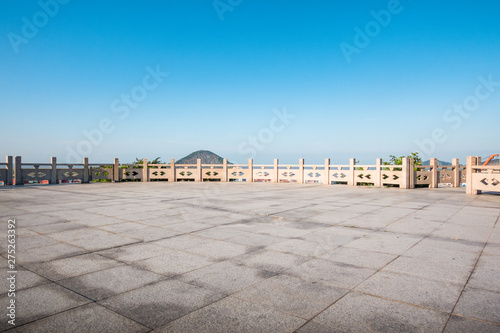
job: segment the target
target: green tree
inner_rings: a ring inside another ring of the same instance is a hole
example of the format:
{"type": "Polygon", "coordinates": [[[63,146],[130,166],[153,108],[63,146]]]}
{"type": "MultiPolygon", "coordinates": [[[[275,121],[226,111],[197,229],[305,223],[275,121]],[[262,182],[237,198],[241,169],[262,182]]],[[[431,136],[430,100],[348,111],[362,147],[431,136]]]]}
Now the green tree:
{"type": "Polygon", "coordinates": [[[412,152],[411,155],[405,156],[401,156],[397,157],[393,155],[389,155],[389,161],[387,162],[383,162],[384,165],[402,165],[402,162],[403,158],[413,158],[414,162],[414,165],[422,165],[422,158],[420,157],[418,152],[412,152]]]}
{"type": "MultiPolygon", "coordinates": [[[[165,163],[161,161],[161,157],[157,157],[151,161],[148,161],[148,164],[161,164],[165,163]]],[[[143,163],[143,159],[137,158],[136,159],[133,163],[134,164],[141,164],[143,163]]]]}

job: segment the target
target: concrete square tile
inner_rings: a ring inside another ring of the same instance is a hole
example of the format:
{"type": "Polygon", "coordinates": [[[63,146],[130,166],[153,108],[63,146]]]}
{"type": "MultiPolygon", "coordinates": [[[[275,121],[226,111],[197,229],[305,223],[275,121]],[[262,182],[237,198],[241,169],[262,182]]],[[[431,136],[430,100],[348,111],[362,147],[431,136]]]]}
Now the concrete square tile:
{"type": "Polygon", "coordinates": [[[391,254],[399,255],[403,253],[422,239],[422,237],[411,235],[384,233],[376,232],[378,233],[372,233],[364,237],[349,243],[348,246],[352,248],[356,248],[362,250],[373,251],[391,254]]]}
{"type": "Polygon", "coordinates": [[[109,298],[98,303],[151,329],[155,329],[187,314],[210,304],[218,300],[223,296],[207,289],[191,285],[175,280],[166,280],[150,285],[109,298]]]}
{"type": "Polygon", "coordinates": [[[140,260],[148,259],[157,256],[170,252],[171,250],[152,243],[140,243],[138,244],[128,245],[98,252],[99,255],[128,263],[140,260]]]}
{"type": "Polygon", "coordinates": [[[413,276],[403,274],[399,274],[384,272],[379,272],[374,275],[359,285],[355,290],[361,292],[420,306],[451,313],[463,289],[463,285],[455,284],[444,282],[428,280],[413,276]]]}
{"type": "Polygon", "coordinates": [[[151,271],[169,276],[181,274],[209,265],[213,263],[210,259],[193,254],[174,250],[164,254],[140,261],[136,263],[137,266],[151,271]]]}
{"type": "Polygon", "coordinates": [[[473,265],[467,266],[439,261],[433,261],[417,258],[403,257],[399,257],[381,270],[391,272],[402,273],[432,280],[454,283],[464,285],[473,269],[473,265]]]}
{"type": "Polygon", "coordinates": [[[452,315],[449,320],[443,333],[468,333],[472,332],[477,333],[496,333],[500,332],[500,325],[495,325],[493,324],[467,318],[452,315]]]}
{"type": "Polygon", "coordinates": [[[42,276],[55,281],[88,273],[116,266],[123,265],[119,262],[96,254],[87,254],[83,255],[60,259],[43,263],[36,263],[24,265],[30,270],[42,276]]]}
{"type": "Polygon", "coordinates": [[[70,257],[83,254],[88,252],[88,251],[78,247],[62,243],[51,245],[43,247],[25,250],[21,250],[17,252],[18,262],[22,264],[29,263],[38,263],[70,257]]]}
{"type": "Polygon", "coordinates": [[[267,248],[271,250],[294,254],[304,256],[318,257],[325,253],[330,251],[336,248],[336,245],[331,245],[327,243],[319,243],[307,241],[299,239],[289,239],[289,240],[272,245],[267,248]]]}
{"type": "Polygon", "coordinates": [[[234,295],[234,297],[240,298],[252,303],[261,305],[297,317],[308,320],[313,317],[332,304],[347,293],[347,290],[336,288],[318,283],[306,281],[293,277],[285,275],[279,275],[258,283],[234,295]]]}
{"type": "Polygon", "coordinates": [[[307,258],[302,256],[263,249],[258,251],[253,252],[233,258],[231,261],[243,264],[250,267],[253,267],[265,270],[279,273],[301,264],[307,260],[307,258]]]}
{"type": "Polygon", "coordinates": [[[9,331],[9,332],[30,333],[43,333],[66,332],[93,333],[97,332],[122,333],[148,332],[150,329],[97,304],[94,303],[85,305],[34,322],[9,331]]]}
{"type": "MultiPolygon", "coordinates": [[[[15,303],[16,301],[15,321],[16,325],[21,325],[30,322],[91,302],[91,301],[54,283],[50,283],[26,289],[16,292],[15,303]]],[[[10,303],[11,298],[5,295],[0,298],[0,303],[3,309],[7,309],[10,303]]],[[[0,330],[5,330],[13,327],[5,320],[0,321],[0,330]]]]}
{"type": "Polygon", "coordinates": [[[404,304],[394,302],[376,297],[351,292],[313,319],[314,322],[327,327],[336,332],[382,332],[386,333],[393,332],[397,333],[402,332],[442,332],[448,318],[446,314],[404,304]]]}
{"type": "Polygon", "coordinates": [[[163,275],[157,274],[131,266],[119,266],[59,281],[59,284],[65,287],[93,300],[100,300],[117,295],[130,290],[136,289],[145,285],[165,279],[163,275]]]}
{"type": "Polygon", "coordinates": [[[223,294],[232,294],[248,286],[275,275],[276,273],[236,264],[227,261],[218,263],[198,269],[182,275],[179,279],[184,282],[211,289],[223,294]]]}
{"type": "Polygon", "coordinates": [[[351,289],[358,285],[376,272],[376,270],[340,263],[317,259],[312,259],[302,264],[287,271],[287,274],[293,276],[312,282],[318,282],[332,286],[347,289],[351,289]]]}
{"type": "Polygon", "coordinates": [[[292,332],[303,325],[305,321],[295,317],[288,316],[279,312],[240,300],[230,297],[228,297],[220,301],[188,315],[158,329],[159,332],[238,332],[242,333],[265,332],[292,332]]]}
{"type": "Polygon", "coordinates": [[[377,252],[368,251],[360,250],[346,246],[335,249],[335,250],[324,254],[320,256],[321,259],[357,266],[371,268],[376,269],[380,269],[396,258],[397,256],[395,255],[377,252]]]}
{"type": "Polygon", "coordinates": [[[455,314],[467,317],[486,321],[497,324],[500,324],[500,293],[468,287],[466,287],[460,298],[454,311],[455,314]]]}
{"type": "Polygon", "coordinates": [[[228,259],[233,257],[251,252],[255,250],[250,247],[243,245],[222,241],[214,241],[206,243],[188,249],[185,251],[192,253],[220,260],[228,259]]]}
{"type": "Polygon", "coordinates": [[[182,250],[186,250],[193,247],[199,246],[199,245],[212,242],[214,240],[204,237],[191,235],[186,233],[185,235],[181,235],[160,240],[152,243],[153,244],[174,249],[182,250]]]}

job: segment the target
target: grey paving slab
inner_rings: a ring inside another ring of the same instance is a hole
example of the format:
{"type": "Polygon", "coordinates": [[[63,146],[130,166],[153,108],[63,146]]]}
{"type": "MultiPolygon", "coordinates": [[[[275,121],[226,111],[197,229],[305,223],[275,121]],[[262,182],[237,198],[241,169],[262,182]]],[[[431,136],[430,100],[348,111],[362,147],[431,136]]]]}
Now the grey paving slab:
{"type": "Polygon", "coordinates": [[[360,250],[346,246],[344,246],[324,254],[319,257],[322,259],[352,265],[376,269],[380,269],[389,263],[397,257],[397,255],[383,253],[370,251],[360,250]]]}
{"type": "Polygon", "coordinates": [[[254,233],[246,233],[246,234],[234,237],[228,238],[227,237],[226,241],[250,246],[264,247],[283,242],[287,240],[287,238],[278,237],[276,236],[266,235],[254,233]]]}
{"type": "Polygon", "coordinates": [[[332,286],[342,288],[349,289],[353,288],[365,280],[376,272],[376,270],[347,264],[317,259],[312,259],[300,265],[295,266],[286,272],[288,274],[312,282],[318,282],[332,286]]]}
{"type": "Polygon", "coordinates": [[[433,280],[448,282],[459,284],[465,284],[473,269],[473,265],[465,265],[455,264],[451,262],[433,261],[417,258],[403,257],[399,257],[382,269],[384,271],[402,273],[433,280]]]}
{"type": "Polygon", "coordinates": [[[230,297],[228,297],[220,301],[190,314],[167,325],[158,329],[159,332],[239,332],[243,333],[264,332],[292,332],[304,324],[304,320],[294,317],[289,316],[273,310],[230,297]]]}
{"type": "MultiPolygon", "coordinates": [[[[181,183],[152,182],[0,188],[0,217],[18,220],[18,294],[33,290],[29,302],[34,321],[18,327],[30,331],[87,331],[141,331],[154,328],[184,331],[296,331],[302,332],[359,331],[441,331],[448,317],[447,331],[496,331],[500,303],[498,279],[500,249],[500,195],[466,196],[463,189],[424,189],[408,190],[293,184],[181,183]],[[77,302],[67,307],[64,295],[78,292],[101,300],[104,305],[77,302]],[[49,292],[38,289],[52,284],[49,280],[65,283],[68,287],[49,292]],[[466,281],[467,285],[451,316],[451,309],[466,281]],[[227,301],[216,302],[226,295],[232,295],[227,301]],[[48,306],[40,305],[48,294],[48,306]],[[350,294],[337,296],[336,291],[350,294]]],[[[6,236],[6,223],[0,223],[0,237],[6,236]]],[[[0,268],[6,269],[6,260],[0,260],[0,268]]]]}
{"type": "Polygon", "coordinates": [[[296,254],[285,253],[263,249],[233,258],[232,257],[232,261],[243,264],[247,266],[261,269],[279,273],[301,264],[302,263],[309,259],[306,257],[295,255],[296,254]]]}
{"type": "MultiPolygon", "coordinates": [[[[23,268],[19,266],[16,269],[17,273],[15,275],[16,279],[15,284],[15,290],[20,290],[52,282],[46,279],[41,276],[23,268]]],[[[4,278],[0,279],[0,294],[3,295],[11,291],[10,290],[11,283],[7,278],[11,276],[11,274],[7,273],[7,270],[5,270],[4,278]]]]}
{"type": "Polygon", "coordinates": [[[226,261],[213,264],[190,272],[182,275],[179,279],[184,282],[208,288],[224,294],[232,294],[244,288],[275,275],[276,273],[236,264],[226,261]]]}
{"type": "Polygon", "coordinates": [[[500,293],[485,290],[466,287],[458,302],[454,311],[455,314],[471,318],[479,319],[498,324],[500,324],[500,293]]]}
{"type": "Polygon", "coordinates": [[[157,328],[185,315],[212,303],[223,297],[222,295],[207,289],[188,284],[175,280],[163,281],[150,285],[109,298],[98,303],[149,328],[157,328]]]}
{"type": "Polygon", "coordinates": [[[86,253],[88,251],[84,249],[74,246],[62,243],[58,243],[56,244],[37,248],[27,249],[29,250],[20,249],[17,253],[17,257],[18,263],[22,264],[33,263],[37,263],[70,257],[86,253]]]}
{"type": "Polygon", "coordinates": [[[119,266],[71,278],[58,281],[59,284],[84,296],[93,300],[100,300],[117,295],[130,290],[136,289],[149,284],[165,279],[164,275],[161,275],[131,266],[119,266]]]}
{"type": "Polygon", "coordinates": [[[147,225],[139,223],[133,222],[125,222],[121,223],[118,223],[99,227],[99,229],[113,233],[118,233],[116,234],[123,233],[129,231],[134,231],[139,230],[145,228],[147,228],[147,225]]]}
{"type": "Polygon", "coordinates": [[[351,292],[340,300],[313,319],[313,322],[320,324],[329,328],[335,332],[420,332],[424,333],[433,332],[441,332],[445,325],[448,318],[446,314],[404,304],[394,302],[376,297],[351,292]]]}
{"type": "Polygon", "coordinates": [[[139,240],[145,242],[149,242],[153,241],[167,238],[175,236],[182,234],[182,232],[163,228],[151,227],[143,228],[137,230],[133,230],[120,233],[118,235],[139,240]]]}
{"type": "Polygon", "coordinates": [[[213,240],[205,237],[197,236],[189,234],[184,234],[186,235],[181,235],[160,240],[151,243],[157,245],[174,249],[183,250],[198,246],[205,243],[209,243],[213,241],[213,240]]]}
{"type": "Polygon", "coordinates": [[[166,249],[164,247],[151,243],[140,243],[138,244],[128,245],[98,252],[102,256],[118,260],[123,262],[130,263],[135,261],[147,259],[161,255],[167,253],[172,250],[166,249]]]}
{"type": "Polygon", "coordinates": [[[60,313],[17,328],[8,332],[25,333],[44,333],[67,332],[92,333],[98,332],[121,333],[130,333],[149,332],[150,329],[116,313],[102,306],[92,303],[93,304],[84,305],[71,310],[60,313]]]}
{"type": "Polygon", "coordinates": [[[371,233],[362,238],[353,241],[348,244],[348,247],[360,249],[398,255],[403,253],[420,241],[422,237],[411,235],[377,232],[376,232],[375,233],[371,233]]]}
{"type": "Polygon", "coordinates": [[[41,235],[35,235],[37,236],[27,237],[22,237],[18,238],[16,244],[18,249],[26,250],[43,247],[45,246],[57,244],[59,243],[58,241],[51,238],[47,236],[41,235]]]}
{"type": "Polygon", "coordinates": [[[337,246],[326,243],[321,243],[311,242],[299,239],[290,239],[286,241],[280,242],[267,247],[268,249],[281,252],[290,253],[307,257],[308,256],[314,257],[318,257],[325,253],[337,248],[337,246]]]}
{"type": "Polygon", "coordinates": [[[85,228],[86,226],[84,225],[71,222],[61,222],[59,223],[49,224],[40,226],[30,227],[29,229],[39,234],[48,234],[60,232],[70,230],[85,228]]]}
{"type": "Polygon", "coordinates": [[[312,321],[309,321],[303,326],[294,332],[297,333],[331,333],[333,332],[332,328],[329,328],[325,326],[318,324],[312,321]]]}
{"type": "Polygon", "coordinates": [[[444,331],[446,333],[468,333],[472,332],[477,333],[496,333],[500,332],[500,325],[497,325],[485,322],[453,315],[449,320],[444,331]]]}
{"type": "Polygon", "coordinates": [[[24,265],[30,270],[42,276],[55,281],[88,273],[116,266],[123,265],[119,262],[96,254],[86,254],[73,257],[65,258],[47,262],[30,264],[24,265]]]}
{"type": "Polygon", "coordinates": [[[120,236],[104,231],[91,228],[86,229],[80,229],[67,231],[51,234],[50,237],[63,242],[89,250],[100,250],[128,244],[136,243],[139,241],[128,237],[120,236]]]}
{"type": "MultiPolygon", "coordinates": [[[[73,292],[53,283],[49,283],[26,289],[16,292],[15,302],[16,306],[16,325],[24,324],[85,304],[91,302],[90,300],[73,292]]],[[[0,303],[3,309],[7,309],[11,298],[5,295],[0,298],[0,303]]],[[[0,330],[4,330],[11,327],[5,319],[0,322],[0,330]]]]}
{"type": "Polygon", "coordinates": [[[185,273],[211,264],[212,262],[210,259],[205,257],[180,251],[171,251],[164,254],[147,259],[136,262],[136,265],[145,269],[168,276],[176,275],[185,273]]]}
{"type": "Polygon", "coordinates": [[[463,289],[463,285],[423,279],[419,277],[403,274],[399,274],[384,272],[377,272],[377,273],[359,285],[355,290],[361,292],[407,303],[425,307],[432,309],[451,313],[463,289]]]}
{"type": "Polygon", "coordinates": [[[185,250],[185,251],[203,256],[206,256],[214,259],[221,260],[227,259],[244,254],[249,253],[255,250],[255,248],[239,244],[232,243],[223,241],[214,241],[206,243],[185,250]]]}
{"type": "Polygon", "coordinates": [[[304,319],[309,320],[332,304],[347,293],[347,290],[333,287],[318,283],[303,280],[293,277],[285,275],[278,275],[249,287],[233,296],[252,303],[261,305],[294,316],[304,319]]]}

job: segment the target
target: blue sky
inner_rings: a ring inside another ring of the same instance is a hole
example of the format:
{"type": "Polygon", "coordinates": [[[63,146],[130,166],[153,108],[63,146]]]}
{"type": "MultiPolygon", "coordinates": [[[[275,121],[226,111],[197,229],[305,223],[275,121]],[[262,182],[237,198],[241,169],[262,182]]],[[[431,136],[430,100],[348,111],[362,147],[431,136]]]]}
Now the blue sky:
{"type": "Polygon", "coordinates": [[[210,150],[235,162],[245,162],[252,156],[257,163],[272,163],[273,157],[289,164],[305,157],[306,163],[323,163],[325,156],[340,164],[354,157],[368,164],[375,159],[421,151],[425,157],[437,157],[442,160],[471,155],[487,156],[499,152],[500,58],[500,3],[496,2],[402,0],[398,1],[259,1],[255,0],[179,1],[19,1],[7,0],[0,3],[0,113],[3,125],[0,134],[0,155],[21,155],[25,161],[48,161],[51,156],[57,156],[60,162],[73,162],[85,154],[93,162],[109,162],[115,157],[126,163],[137,157],[177,159],[199,149],[210,150]],[[281,119],[275,115],[285,111],[289,116],[281,119]]]}

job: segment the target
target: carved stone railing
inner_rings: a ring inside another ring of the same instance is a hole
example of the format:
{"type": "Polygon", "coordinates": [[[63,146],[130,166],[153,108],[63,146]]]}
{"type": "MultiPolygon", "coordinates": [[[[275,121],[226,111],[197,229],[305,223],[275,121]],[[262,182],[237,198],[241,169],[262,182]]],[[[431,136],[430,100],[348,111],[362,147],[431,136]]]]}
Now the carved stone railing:
{"type": "Polygon", "coordinates": [[[138,181],[142,182],[159,181],[177,182],[182,181],[202,182],[207,181],[232,182],[256,182],[314,184],[345,184],[351,186],[369,185],[377,187],[388,186],[394,186],[407,189],[420,185],[436,188],[443,184],[454,187],[459,187],[465,180],[466,176],[465,167],[460,166],[458,159],[454,159],[451,166],[437,165],[437,159],[430,159],[430,165],[416,166],[411,158],[403,158],[402,165],[383,165],[381,159],[377,159],[374,165],[356,165],[355,159],[351,159],[348,165],[330,165],[330,159],[325,159],[324,164],[314,165],[305,165],[304,159],[300,159],[298,164],[279,164],[279,160],[275,159],[273,164],[253,164],[253,160],[249,159],[248,164],[230,164],[224,159],[222,164],[202,164],[200,159],[196,164],[176,164],[173,159],[167,164],[148,164],[146,159],[137,164],[120,164],[116,157],[113,163],[89,164],[88,158],[84,158],[82,164],[58,164],[55,157],[51,158],[50,163],[23,163],[20,156],[16,156],[14,165],[12,157],[8,156],[5,163],[0,163],[0,184],[12,186],[14,177],[16,185],[35,184],[80,183],[138,181]]]}
{"type": "Polygon", "coordinates": [[[475,195],[480,194],[484,191],[493,192],[500,192],[500,166],[482,166],[480,157],[469,156],[467,159],[466,193],[468,194],[475,195]]]}

